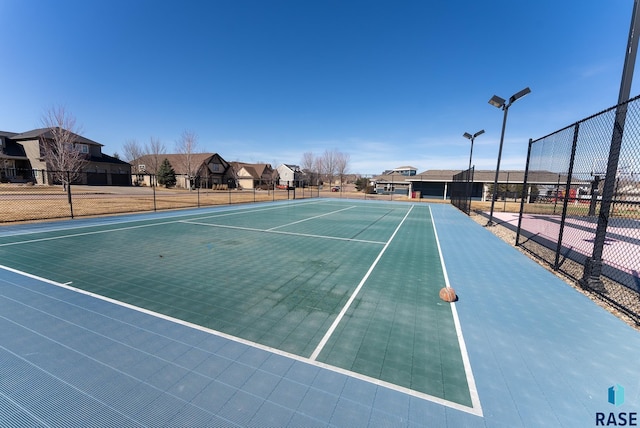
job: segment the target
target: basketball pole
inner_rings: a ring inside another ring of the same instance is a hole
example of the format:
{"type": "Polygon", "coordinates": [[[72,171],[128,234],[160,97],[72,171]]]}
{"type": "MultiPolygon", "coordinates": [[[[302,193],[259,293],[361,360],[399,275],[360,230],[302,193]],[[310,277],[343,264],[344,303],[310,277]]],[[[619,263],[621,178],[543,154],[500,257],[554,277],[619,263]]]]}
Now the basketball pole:
{"type": "Polygon", "coordinates": [[[638,34],[640,30],[640,21],[638,17],[638,4],[640,0],[634,0],[631,22],[618,100],[606,172],[600,209],[594,242],[592,257],[585,261],[583,276],[580,281],[581,285],[595,289],[601,289],[603,286],[601,278],[602,268],[602,257],[612,202],[615,192],[616,177],[627,110],[627,103],[630,93],[638,44],[638,34]]]}

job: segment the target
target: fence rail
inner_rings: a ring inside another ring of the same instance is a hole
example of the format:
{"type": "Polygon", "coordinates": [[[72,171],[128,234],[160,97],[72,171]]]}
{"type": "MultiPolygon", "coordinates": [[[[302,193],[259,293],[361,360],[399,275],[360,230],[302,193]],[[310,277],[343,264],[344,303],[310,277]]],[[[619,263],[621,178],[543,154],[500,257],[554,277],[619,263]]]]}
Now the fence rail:
{"type": "Polygon", "coordinates": [[[625,103],[610,108],[539,139],[530,141],[517,233],[516,244],[550,265],[553,269],[579,281],[581,285],[608,301],[640,323],[640,96],[625,103]],[[608,171],[611,144],[616,135],[622,138],[616,170],[608,171]],[[601,265],[598,281],[584,281],[590,275],[594,256],[601,265]],[[606,177],[615,185],[611,197],[603,191],[606,177]],[[626,113],[626,121],[613,133],[621,110],[626,113]],[[604,227],[604,241],[599,248],[596,237],[598,229],[604,227]]]}

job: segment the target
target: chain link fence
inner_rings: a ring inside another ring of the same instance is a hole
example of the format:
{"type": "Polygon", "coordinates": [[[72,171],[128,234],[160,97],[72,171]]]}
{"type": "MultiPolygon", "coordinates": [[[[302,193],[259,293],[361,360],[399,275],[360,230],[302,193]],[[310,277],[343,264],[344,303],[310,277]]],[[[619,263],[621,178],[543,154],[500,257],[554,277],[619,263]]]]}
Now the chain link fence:
{"type": "MultiPolygon", "coordinates": [[[[153,183],[153,185],[129,185],[123,180],[121,185],[114,184],[110,185],[86,185],[96,179],[87,173],[72,174],[67,172],[40,170],[20,171],[23,183],[0,186],[0,201],[2,205],[0,212],[0,223],[23,221],[70,218],[89,216],[154,211],[256,202],[262,202],[319,197],[319,187],[302,187],[262,185],[252,189],[242,189],[231,187],[227,184],[210,184],[206,187],[196,185],[192,189],[176,188],[168,188],[157,185],[156,177],[151,174],[136,174],[136,183],[153,183]],[[36,184],[39,175],[45,174],[50,185],[40,185],[36,184]]],[[[193,183],[205,183],[196,176],[193,183]]],[[[131,183],[131,175],[126,175],[127,180],[131,183]]],[[[17,176],[16,171],[11,171],[13,177],[17,176]]]]}
{"type": "Polygon", "coordinates": [[[640,96],[625,103],[608,109],[537,140],[530,140],[516,244],[550,265],[554,269],[578,281],[585,288],[595,293],[629,315],[640,324],[640,96]],[[612,143],[618,138],[620,151],[611,151],[612,143]],[[613,192],[605,193],[605,181],[613,185],[613,192]],[[598,264],[597,276],[594,282],[592,266],[598,264]],[[602,234],[603,239],[598,240],[598,234],[602,234]]]}
{"type": "Polygon", "coordinates": [[[465,170],[453,176],[451,186],[451,203],[460,210],[468,215],[470,214],[471,202],[471,194],[473,179],[474,168],[472,167],[471,169],[465,170]]]}

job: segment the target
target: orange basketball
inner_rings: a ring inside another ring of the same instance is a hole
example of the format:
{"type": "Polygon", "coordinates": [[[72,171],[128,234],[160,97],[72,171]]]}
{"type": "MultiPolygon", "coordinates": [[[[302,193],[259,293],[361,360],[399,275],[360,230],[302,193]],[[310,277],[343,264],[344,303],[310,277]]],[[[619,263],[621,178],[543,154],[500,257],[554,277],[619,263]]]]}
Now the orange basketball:
{"type": "Polygon", "coordinates": [[[457,298],[456,294],[454,289],[449,287],[445,287],[441,289],[439,293],[439,297],[443,300],[447,302],[454,302],[457,298]]]}

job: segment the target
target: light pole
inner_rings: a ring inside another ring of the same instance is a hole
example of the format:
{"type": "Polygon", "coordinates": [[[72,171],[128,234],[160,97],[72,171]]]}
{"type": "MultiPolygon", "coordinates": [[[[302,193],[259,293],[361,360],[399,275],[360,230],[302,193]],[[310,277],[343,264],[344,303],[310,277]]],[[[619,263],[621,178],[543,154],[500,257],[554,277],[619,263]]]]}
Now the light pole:
{"type": "Polygon", "coordinates": [[[469,165],[467,175],[467,196],[469,208],[470,211],[471,195],[471,187],[470,189],[471,181],[471,170],[472,160],[473,146],[475,138],[484,133],[484,129],[483,129],[472,135],[466,132],[462,135],[466,138],[470,140],[471,144],[470,152],[469,165]]]}
{"type": "Polygon", "coordinates": [[[517,100],[532,92],[527,86],[526,88],[511,96],[507,104],[504,99],[495,95],[489,100],[489,104],[502,109],[504,112],[503,120],[500,143],[493,189],[490,213],[489,219],[486,226],[494,226],[493,219],[494,206],[497,195],[497,185],[502,151],[507,117],[509,107],[517,100]]]}
{"type": "Polygon", "coordinates": [[[472,135],[466,132],[462,135],[471,141],[471,145],[469,163],[469,170],[471,169],[473,146],[475,138],[481,135],[486,131],[482,130],[479,131],[472,135]]]}

